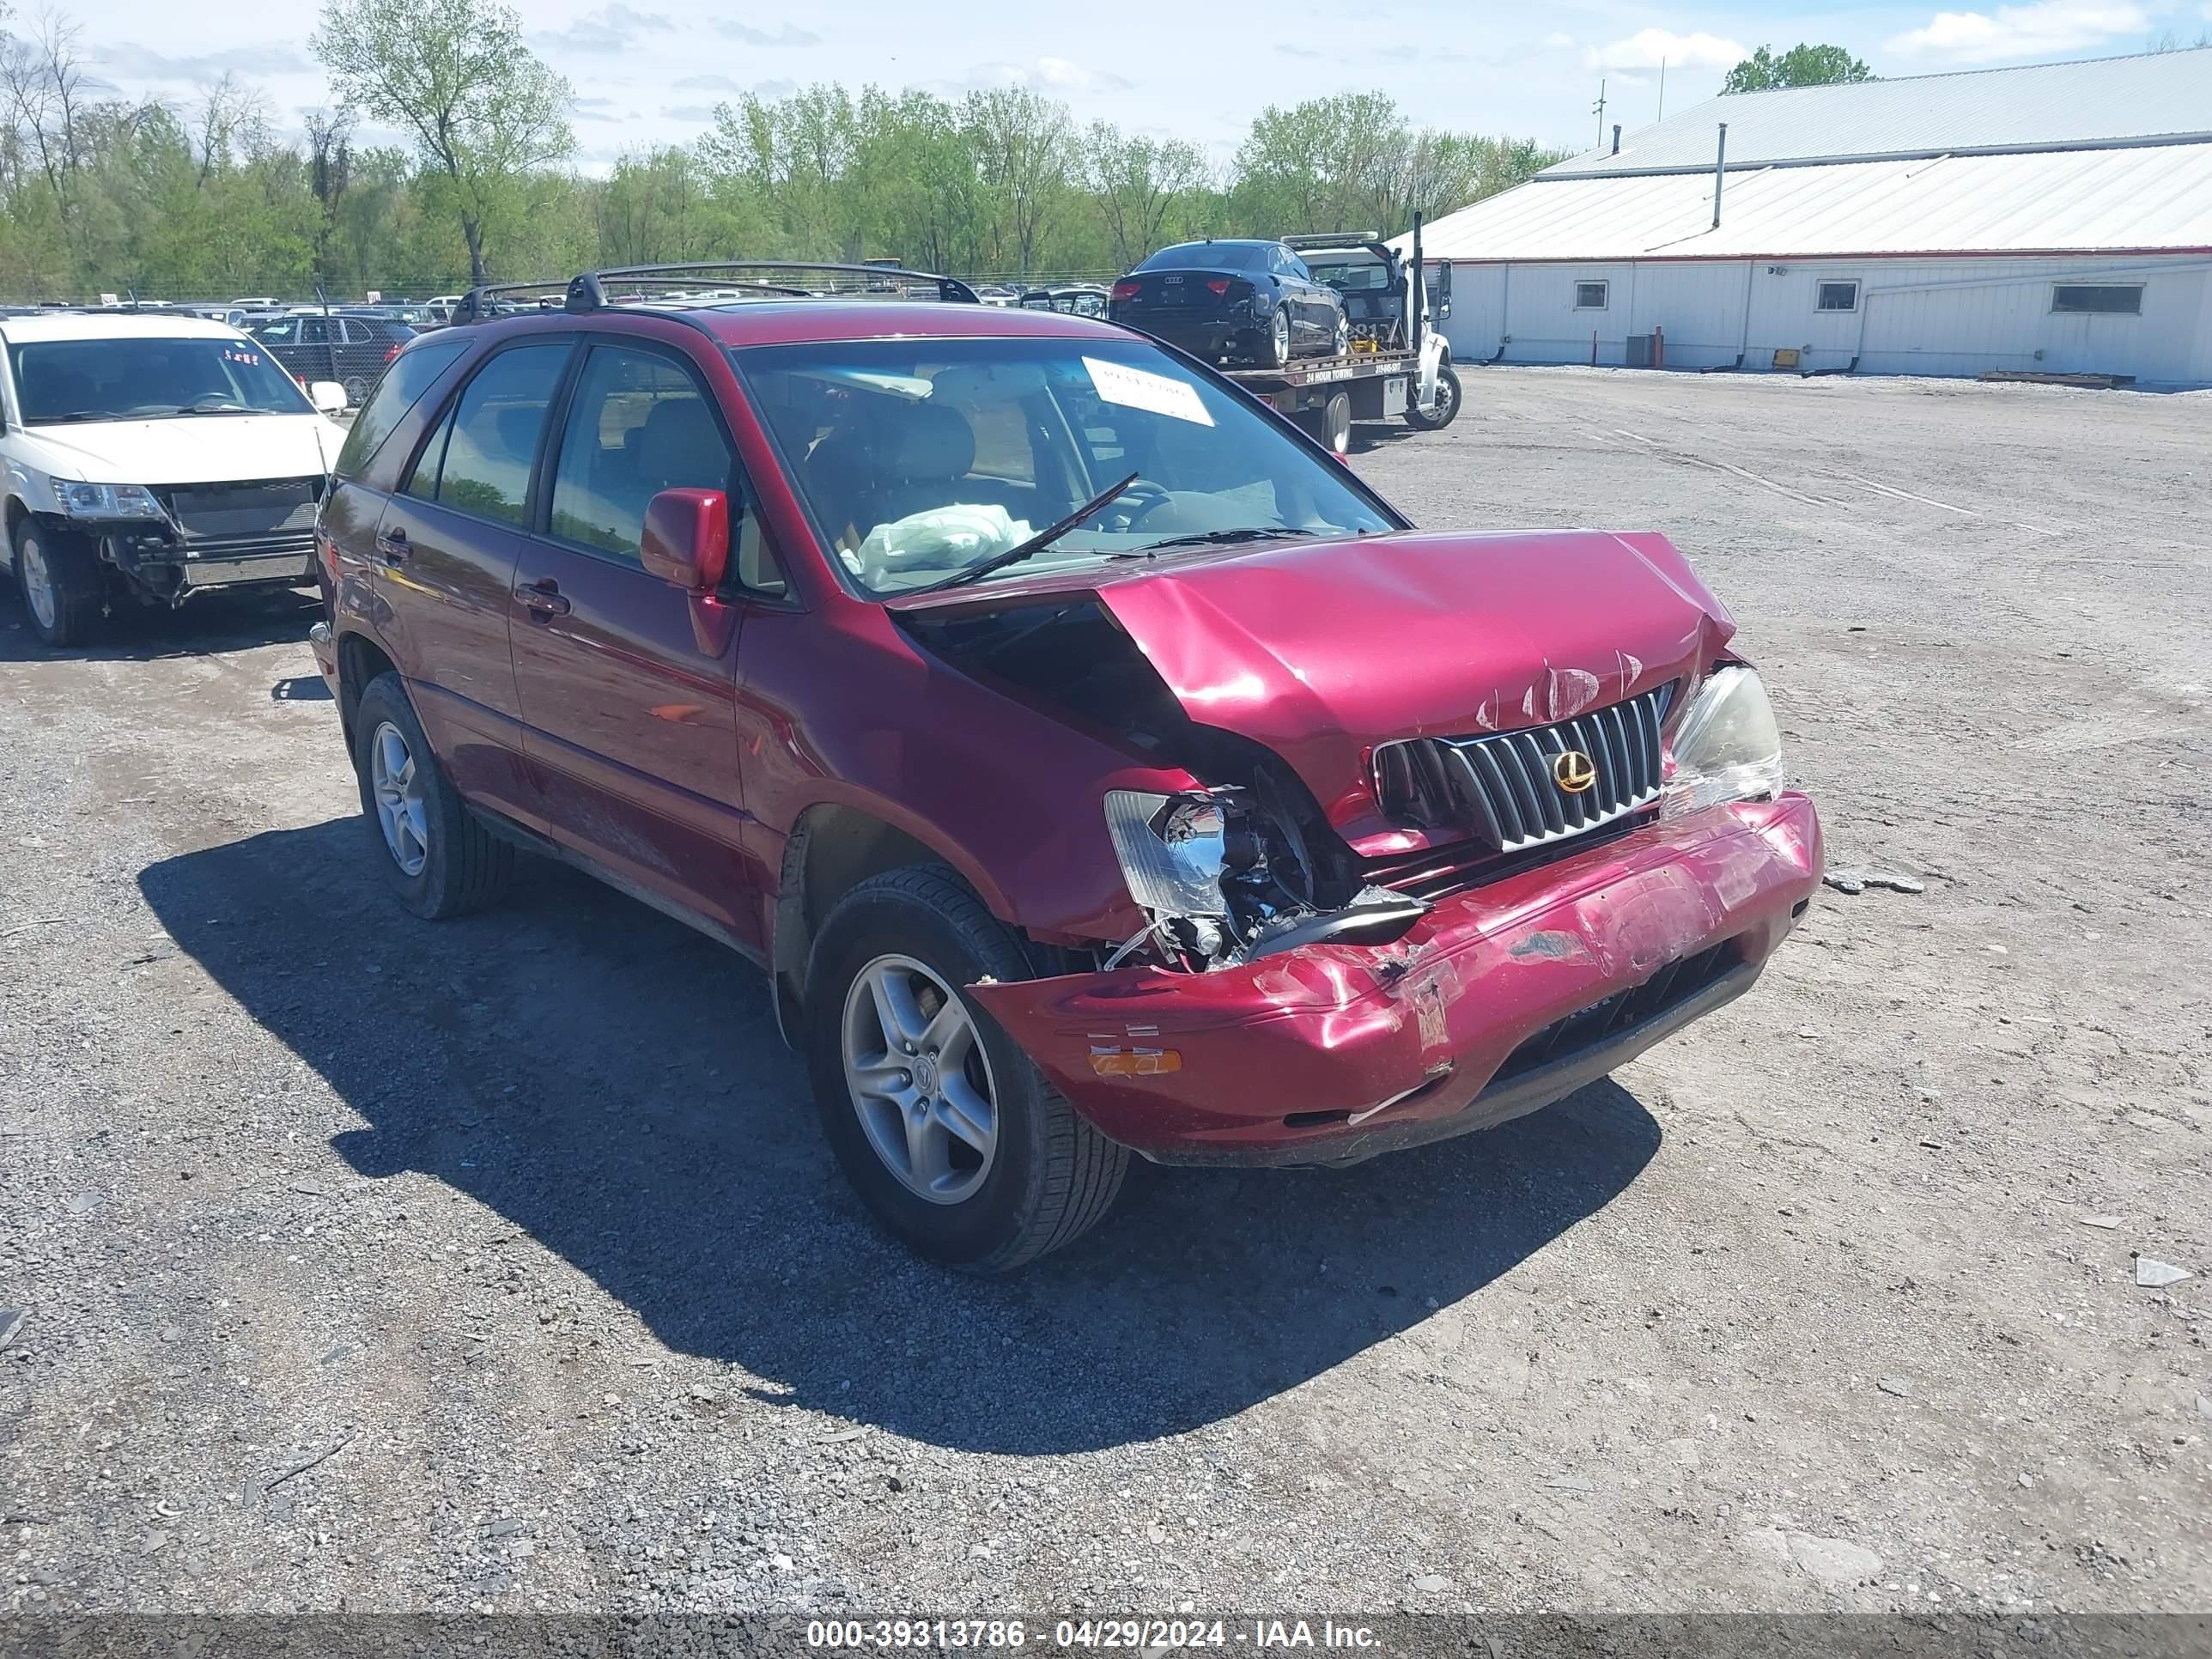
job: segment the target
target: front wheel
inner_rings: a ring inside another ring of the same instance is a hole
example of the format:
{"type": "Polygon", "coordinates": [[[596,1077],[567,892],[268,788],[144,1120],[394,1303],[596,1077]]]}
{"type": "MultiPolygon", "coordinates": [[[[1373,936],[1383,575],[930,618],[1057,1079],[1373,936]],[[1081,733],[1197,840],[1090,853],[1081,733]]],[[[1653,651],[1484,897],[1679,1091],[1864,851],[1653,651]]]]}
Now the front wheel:
{"type": "Polygon", "coordinates": [[[1460,383],[1452,365],[1446,363],[1439,367],[1434,408],[1426,411],[1410,404],[1404,414],[1407,424],[1418,430],[1429,431],[1440,430],[1449,424],[1460,410],[1462,394],[1460,383]]]}
{"type": "Polygon", "coordinates": [[[817,1103],[827,1138],[848,1178],[878,1224],[923,1256],[980,1275],[1004,1275],[1079,1237],[1107,1213],[1125,1176],[1128,1154],[1091,1127],[963,988],[984,978],[1024,979],[1032,972],[1018,942],[948,868],[927,865],[886,872],[856,886],[831,910],[811,952],[805,1007],[806,1044],[817,1103]]]}
{"type": "Polygon", "coordinates": [[[89,636],[100,613],[101,574],[96,554],[86,539],[26,516],[15,531],[11,560],[14,577],[34,634],[49,647],[65,647],[82,644],[89,636]]]}

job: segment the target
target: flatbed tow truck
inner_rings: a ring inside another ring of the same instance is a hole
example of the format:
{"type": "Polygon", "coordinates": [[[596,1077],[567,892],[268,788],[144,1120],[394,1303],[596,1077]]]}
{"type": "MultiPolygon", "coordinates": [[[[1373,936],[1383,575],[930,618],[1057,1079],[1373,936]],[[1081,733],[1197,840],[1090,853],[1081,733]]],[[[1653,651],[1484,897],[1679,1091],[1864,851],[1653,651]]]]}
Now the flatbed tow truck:
{"type": "Polygon", "coordinates": [[[1343,293],[1351,325],[1352,349],[1346,356],[1295,360],[1279,368],[1225,368],[1218,371],[1240,387],[1299,423],[1335,453],[1348,453],[1352,425],[1402,419],[1418,430],[1441,430],[1460,412],[1461,391],[1446,338],[1435,326],[1435,315],[1449,307],[1450,265],[1425,270],[1421,252],[1419,216],[1415,216],[1409,254],[1401,255],[1377,237],[1346,233],[1287,236],[1282,240],[1316,267],[1316,274],[1343,293]],[[1334,259],[1312,258],[1323,252],[1340,255],[1334,259]]]}

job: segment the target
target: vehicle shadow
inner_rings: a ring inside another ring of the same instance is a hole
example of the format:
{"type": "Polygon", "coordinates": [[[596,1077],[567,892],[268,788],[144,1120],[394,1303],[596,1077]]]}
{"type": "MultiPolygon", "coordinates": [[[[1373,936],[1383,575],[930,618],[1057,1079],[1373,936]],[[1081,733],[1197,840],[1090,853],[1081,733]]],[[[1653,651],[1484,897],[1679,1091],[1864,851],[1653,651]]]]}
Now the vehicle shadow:
{"type": "Polygon", "coordinates": [[[58,648],[44,644],[32,630],[13,580],[0,573],[0,662],[54,660],[130,661],[222,653],[296,641],[305,656],[307,630],[323,613],[319,598],[309,591],[284,589],[256,592],[205,592],[173,611],[120,603],[112,615],[100,621],[86,645],[58,648]]]}
{"type": "MultiPolygon", "coordinates": [[[[279,831],[169,859],[143,871],[141,889],[176,943],[367,1120],[331,1143],[366,1177],[422,1170],[479,1202],[588,1276],[673,1350],[743,1368],[750,1393],[952,1449],[1022,1455],[1097,1449],[1176,1433],[1235,1415],[1465,1301],[1621,1193],[1656,1152],[1659,1125],[1630,1094],[1607,1082],[1499,1130],[1342,1171],[1178,1171],[1137,1166],[1121,1205],[1090,1237],[1008,1282],[975,1281],[922,1264],[870,1227],[823,1143],[799,1063],[777,1040],[758,973],[734,954],[571,872],[531,860],[504,908],[459,923],[427,925],[401,913],[380,884],[361,823],[350,819],[279,831]]],[[[541,1316],[563,1319],[555,1285],[531,1282],[541,1316]]],[[[458,1297],[503,1295],[471,1279],[458,1297]]]]}

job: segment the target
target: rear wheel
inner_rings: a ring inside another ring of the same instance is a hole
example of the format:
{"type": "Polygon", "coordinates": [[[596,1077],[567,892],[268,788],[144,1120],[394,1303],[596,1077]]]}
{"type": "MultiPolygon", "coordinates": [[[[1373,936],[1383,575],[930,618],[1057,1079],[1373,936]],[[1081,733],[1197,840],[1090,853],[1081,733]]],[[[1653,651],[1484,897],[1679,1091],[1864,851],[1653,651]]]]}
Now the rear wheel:
{"type": "Polygon", "coordinates": [[[1349,453],[1352,423],[1352,404],[1349,392],[1340,390],[1330,394],[1322,410],[1320,435],[1323,444],[1335,454],[1343,455],[1349,453]]]}
{"type": "Polygon", "coordinates": [[[490,904],[501,896],[512,878],[514,848],[491,835],[459,798],[433,752],[395,672],[376,677],[363,691],[355,721],[356,765],[364,816],[385,877],[403,905],[417,916],[434,920],[459,915],[490,904]]]}
{"type": "Polygon", "coordinates": [[[962,988],[985,978],[1024,979],[1032,972],[1018,942],[949,869],[925,865],[888,872],[855,886],[826,918],[810,958],[805,1012],[810,1070],[826,1136],[842,1167],[876,1221],[919,1254],[968,1273],[1006,1274],[1082,1235],[1106,1214],[1125,1176],[1128,1155],[1090,1125],[962,988]]]}
{"type": "Polygon", "coordinates": [[[1449,424],[1460,410],[1462,397],[1460,383],[1452,365],[1447,363],[1439,367],[1436,399],[1433,409],[1427,411],[1409,404],[1404,417],[1409,425],[1419,430],[1430,431],[1440,430],[1449,424]]]}
{"type": "Polygon", "coordinates": [[[349,407],[358,408],[365,402],[369,388],[369,382],[365,377],[357,374],[345,377],[343,385],[349,407]]]}
{"type": "Polygon", "coordinates": [[[1348,315],[1340,311],[1336,316],[1332,349],[1333,356],[1341,357],[1349,355],[1351,349],[1351,338],[1348,315]]]}
{"type": "Polygon", "coordinates": [[[18,524],[13,538],[12,565],[15,579],[33,632],[50,647],[71,647],[87,640],[100,613],[101,574],[96,554],[88,540],[27,516],[18,524]]]}
{"type": "Polygon", "coordinates": [[[1267,366],[1279,368],[1285,366],[1291,362],[1293,349],[1291,321],[1287,306],[1279,303],[1271,318],[1267,343],[1267,366]]]}

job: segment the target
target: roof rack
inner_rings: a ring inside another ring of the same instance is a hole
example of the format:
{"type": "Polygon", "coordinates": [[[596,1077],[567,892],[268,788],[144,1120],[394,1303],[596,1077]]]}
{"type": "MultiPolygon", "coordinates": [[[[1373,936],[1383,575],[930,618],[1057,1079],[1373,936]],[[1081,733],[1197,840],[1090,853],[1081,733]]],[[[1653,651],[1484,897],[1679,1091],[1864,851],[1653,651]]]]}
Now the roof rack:
{"type": "Polygon", "coordinates": [[[1378,233],[1355,232],[1302,234],[1285,236],[1280,239],[1284,245],[1296,251],[1348,250],[1358,248],[1374,252],[1387,259],[1391,257],[1391,252],[1378,233]]]}
{"type": "Polygon", "coordinates": [[[452,318],[459,325],[527,309],[562,309],[570,313],[588,313],[627,304],[652,303],[653,290],[661,290],[665,301],[713,303],[728,294],[710,296],[665,292],[680,287],[738,291],[738,297],[781,298],[856,297],[915,298],[910,289],[918,284],[930,290],[927,297],[940,302],[981,304],[972,286],[955,277],[890,264],[738,259],[606,268],[580,274],[565,283],[517,283],[479,285],[468,290],[452,318]],[[831,284],[776,279],[804,276],[836,278],[831,284]],[[534,305],[499,297],[535,294],[534,305]]]}

